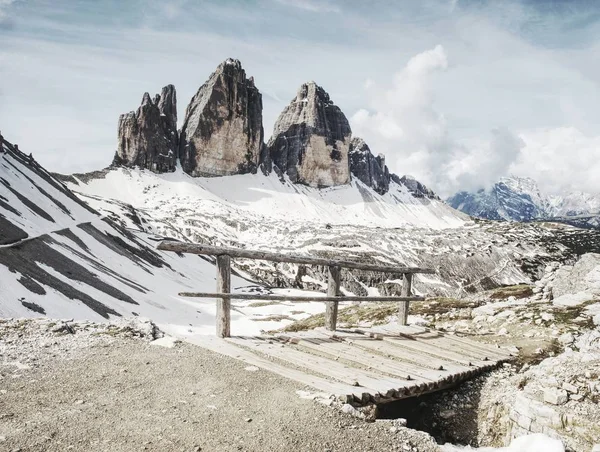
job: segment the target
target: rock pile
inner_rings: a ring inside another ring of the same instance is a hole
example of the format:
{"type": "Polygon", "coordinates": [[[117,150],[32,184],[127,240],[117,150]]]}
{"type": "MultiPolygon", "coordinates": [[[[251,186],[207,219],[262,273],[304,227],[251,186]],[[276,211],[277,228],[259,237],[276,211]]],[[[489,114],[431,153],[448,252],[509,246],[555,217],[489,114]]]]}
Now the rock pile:
{"type": "Polygon", "coordinates": [[[51,319],[46,317],[29,319],[0,319],[0,335],[1,340],[0,351],[4,359],[1,365],[9,369],[13,374],[17,374],[21,371],[37,367],[46,360],[57,359],[70,359],[77,356],[78,352],[99,344],[108,344],[116,337],[135,338],[150,342],[163,337],[162,331],[150,320],[139,318],[123,318],[104,323],[98,323],[90,321],[74,321],[70,319],[51,319]]]}

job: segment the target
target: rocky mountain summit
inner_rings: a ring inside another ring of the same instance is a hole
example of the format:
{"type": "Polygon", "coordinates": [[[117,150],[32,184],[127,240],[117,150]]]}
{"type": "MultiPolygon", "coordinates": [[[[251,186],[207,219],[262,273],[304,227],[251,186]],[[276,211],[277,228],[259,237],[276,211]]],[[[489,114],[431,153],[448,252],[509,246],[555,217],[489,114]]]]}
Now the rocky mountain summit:
{"type": "Polygon", "coordinates": [[[348,119],[322,87],[313,82],[303,84],[290,104],[283,110],[275,124],[272,138],[265,145],[262,112],[262,95],[255,85],[253,77],[248,78],[239,60],[227,59],[219,65],[193,97],[188,105],[181,130],[177,131],[177,107],[175,86],[169,85],[153,98],[146,92],[138,110],[119,116],[118,146],[112,166],[139,167],[158,173],[174,171],[178,162],[186,173],[194,177],[221,176],[256,172],[259,166],[266,175],[274,170],[287,176],[291,182],[314,187],[328,187],[348,184],[353,176],[380,194],[388,193],[391,181],[405,187],[417,198],[432,198],[436,195],[414,179],[390,174],[382,154],[375,156],[362,138],[353,138],[348,119]]]}
{"type": "Polygon", "coordinates": [[[572,192],[556,195],[549,195],[542,192],[539,188],[537,182],[530,178],[524,178],[511,176],[502,179],[487,190],[480,190],[474,193],[463,191],[456,194],[447,200],[451,206],[470,215],[481,218],[497,220],[524,221],[547,220],[556,220],[582,227],[598,227],[600,223],[600,197],[580,192],[572,192]]]}
{"type": "Polygon", "coordinates": [[[137,110],[121,115],[119,119],[118,132],[118,148],[115,155],[113,164],[132,167],[136,166],[160,173],[174,171],[178,149],[177,115],[176,108],[176,93],[174,85],[168,85],[162,89],[161,95],[157,94],[152,100],[148,92],[144,93],[141,105],[137,110]]]}
{"type": "Polygon", "coordinates": [[[334,104],[325,90],[312,81],[301,86],[296,96],[281,114],[275,124],[273,134],[268,144],[269,153],[274,164],[289,176],[291,182],[321,187],[347,184],[350,180],[348,157],[351,135],[351,130],[347,119],[338,106],[334,104]]]}
{"type": "Polygon", "coordinates": [[[184,171],[193,176],[218,176],[256,172],[264,139],[262,120],[262,97],[255,85],[252,77],[248,79],[239,60],[229,59],[219,65],[206,83],[202,85],[187,107],[179,145],[181,163],[184,171]]]}
{"type": "Polygon", "coordinates": [[[372,153],[369,147],[362,138],[356,137],[351,140],[349,153],[350,163],[350,169],[351,173],[368,186],[372,188],[378,193],[383,194],[389,190],[390,176],[389,171],[385,163],[385,158],[383,154],[379,154],[376,158],[372,153]]]}

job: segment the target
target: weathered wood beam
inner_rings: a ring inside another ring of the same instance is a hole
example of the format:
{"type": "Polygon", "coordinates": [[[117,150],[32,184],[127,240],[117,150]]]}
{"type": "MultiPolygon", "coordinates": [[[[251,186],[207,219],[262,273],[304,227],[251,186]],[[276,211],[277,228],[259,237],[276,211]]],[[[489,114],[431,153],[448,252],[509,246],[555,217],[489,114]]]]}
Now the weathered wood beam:
{"type": "MultiPolygon", "coordinates": [[[[328,266],[328,284],[327,297],[338,297],[340,290],[340,280],[341,270],[339,266],[328,266]]],[[[335,331],[336,327],[339,301],[326,301],[325,328],[331,331],[335,331]]]]}
{"type": "Polygon", "coordinates": [[[403,274],[410,273],[421,273],[432,274],[436,272],[432,269],[415,267],[402,267],[387,265],[376,265],[347,261],[295,255],[250,250],[235,248],[216,247],[207,245],[186,243],[169,240],[165,240],[159,244],[158,249],[164,251],[171,251],[175,252],[217,256],[222,255],[228,255],[232,258],[243,258],[265,260],[275,262],[327,266],[325,267],[336,266],[346,268],[378,272],[403,274]]]}
{"type": "Polygon", "coordinates": [[[246,300],[265,300],[299,302],[330,302],[335,301],[339,302],[350,301],[379,302],[414,301],[424,301],[425,297],[413,297],[389,296],[380,297],[360,296],[343,296],[333,297],[329,296],[319,297],[282,295],[276,294],[268,295],[260,294],[238,293],[209,293],[181,292],[177,295],[184,297],[213,298],[239,299],[246,300]]]}
{"type": "MultiPolygon", "coordinates": [[[[401,325],[407,325],[407,321],[409,309],[409,304],[410,300],[405,300],[399,302],[398,323],[401,325]]],[[[402,297],[410,298],[412,290],[412,274],[408,273],[403,274],[403,281],[401,293],[402,297]]]]}
{"type": "Polygon", "coordinates": [[[225,297],[223,295],[231,292],[231,272],[230,257],[227,255],[219,255],[217,258],[217,275],[216,282],[218,294],[216,312],[216,336],[222,338],[230,337],[230,325],[231,303],[231,298],[225,297]]]}

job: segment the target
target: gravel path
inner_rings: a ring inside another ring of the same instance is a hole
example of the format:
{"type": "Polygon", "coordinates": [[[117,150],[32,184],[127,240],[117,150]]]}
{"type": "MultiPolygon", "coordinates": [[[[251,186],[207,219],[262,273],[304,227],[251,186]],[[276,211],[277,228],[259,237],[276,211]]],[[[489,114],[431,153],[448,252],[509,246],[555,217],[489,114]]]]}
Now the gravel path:
{"type": "Polygon", "coordinates": [[[189,344],[178,344],[173,348],[160,347],[148,341],[148,334],[137,334],[133,328],[110,328],[94,324],[72,325],[73,334],[47,320],[16,323],[0,320],[0,450],[39,451],[129,451],[140,450],[173,451],[424,451],[434,451],[438,448],[427,434],[394,426],[390,421],[369,423],[348,416],[335,409],[298,397],[294,392],[306,388],[263,370],[246,370],[248,365],[189,344]]]}

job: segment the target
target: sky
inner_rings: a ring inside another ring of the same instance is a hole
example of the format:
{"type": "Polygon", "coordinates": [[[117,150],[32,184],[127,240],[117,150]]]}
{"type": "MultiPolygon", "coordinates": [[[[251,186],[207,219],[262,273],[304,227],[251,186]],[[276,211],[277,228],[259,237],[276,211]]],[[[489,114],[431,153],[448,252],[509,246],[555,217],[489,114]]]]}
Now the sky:
{"type": "Polygon", "coordinates": [[[442,195],[488,187],[505,175],[533,177],[548,194],[577,190],[600,194],[600,2],[593,0],[423,0],[419,1],[361,0],[0,0],[0,132],[51,171],[66,173],[95,170],[109,165],[117,146],[118,115],[138,108],[144,92],[156,93],[167,84],[176,85],[180,123],[188,102],[220,62],[230,57],[240,59],[248,75],[253,77],[263,96],[265,136],[269,137],[280,111],[293,99],[300,84],[312,80],[325,88],[350,121],[354,136],[362,136],[375,154],[384,153],[390,171],[414,176],[442,195]]]}

